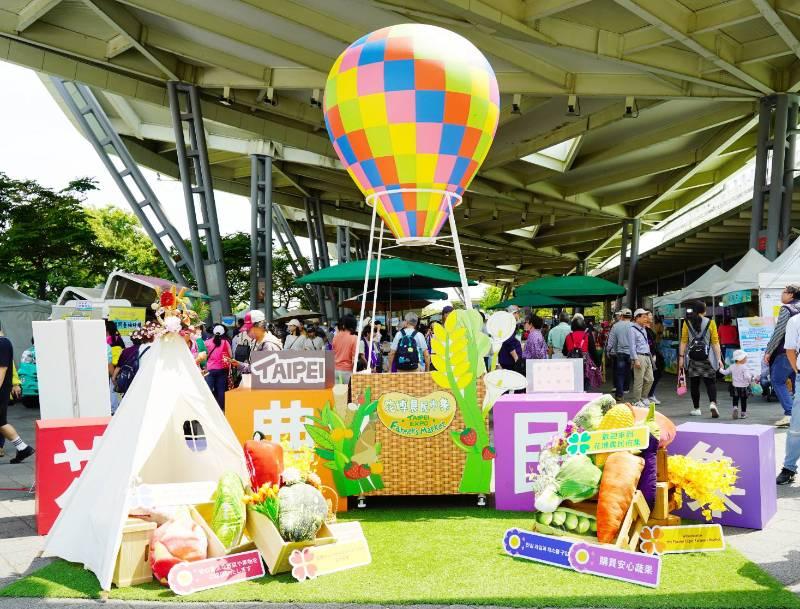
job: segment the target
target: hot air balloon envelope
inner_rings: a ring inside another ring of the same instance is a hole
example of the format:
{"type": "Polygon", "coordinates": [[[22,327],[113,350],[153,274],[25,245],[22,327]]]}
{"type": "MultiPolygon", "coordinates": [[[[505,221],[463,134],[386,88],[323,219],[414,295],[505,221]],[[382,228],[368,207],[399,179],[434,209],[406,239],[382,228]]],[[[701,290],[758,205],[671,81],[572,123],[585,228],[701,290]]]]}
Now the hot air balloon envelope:
{"type": "Polygon", "coordinates": [[[324,98],[325,123],[336,152],[352,178],[400,243],[419,244],[433,242],[449,215],[449,204],[456,206],[487,154],[496,130],[499,114],[499,90],[493,70],[481,52],[468,40],[443,28],[421,24],[401,24],[378,30],[354,42],[336,60],[327,79],[324,98]]]}

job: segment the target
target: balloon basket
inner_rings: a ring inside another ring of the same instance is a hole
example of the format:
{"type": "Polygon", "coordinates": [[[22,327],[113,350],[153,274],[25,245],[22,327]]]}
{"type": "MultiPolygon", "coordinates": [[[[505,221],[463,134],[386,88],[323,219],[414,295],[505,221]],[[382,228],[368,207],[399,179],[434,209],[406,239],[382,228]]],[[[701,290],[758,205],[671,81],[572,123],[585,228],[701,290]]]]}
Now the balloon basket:
{"type": "MultiPolygon", "coordinates": [[[[384,247],[383,243],[386,224],[382,217],[378,234],[377,255],[374,262],[373,257],[377,211],[378,205],[374,203],[377,197],[398,192],[424,192],[441,195],[447,206],[447,213],[451,234],[440,238],[443,242],[452,240],[451,244],[445,245],[437,242],[437,237],[421,236],[395,238],[396,246],[417,247],[424,246],[451,247],[455,253],[461,285],[455,287],[459,292],[465,308],[473,308],[469,296],[468,283],[455,220],[453,212],[453,207],[461,202],[461,196],[453,192],[429,189],[399,189],[395,191],[386,191],[379,193],[374,193],[367,197],[367,202],[372,208],[372,214],[360,313],[358,322],[359,334],[364,323],[368,297],[369,280],[373,263],[375,272],[372,294],[372,303],[370,319],[374,319],[376,314],[378,289],[380,278],[380,270],[384,247]]],[[[371,361],[372,354],[373,336],[370,336],[368,348],[367,361],[371,361]]],[[[353,364],[353,373],[356,373],[357,359],[353,364]]],[[[369,374],[372,370],[368,367],[365,372],[369,374]]]]}

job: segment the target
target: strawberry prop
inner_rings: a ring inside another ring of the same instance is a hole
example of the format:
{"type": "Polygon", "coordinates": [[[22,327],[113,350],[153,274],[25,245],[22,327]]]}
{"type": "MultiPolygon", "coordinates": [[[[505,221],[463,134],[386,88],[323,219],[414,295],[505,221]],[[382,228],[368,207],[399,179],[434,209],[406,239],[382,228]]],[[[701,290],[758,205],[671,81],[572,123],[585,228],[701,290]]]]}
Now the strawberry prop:
{"type": "Polygon", "coordinates": [[[494,459],[496,455],[496,452],[494,448],[490,446],[483,447],[482,454],[483,459],[488,461],[494,459]]]}
{"type": "Polygon", "coordinates": [[[470,428],[466,428],[460,435],[461,442],[466,446],[470,447],[475,445],[477,440],[477,433],[474,429],[470,428]]]}

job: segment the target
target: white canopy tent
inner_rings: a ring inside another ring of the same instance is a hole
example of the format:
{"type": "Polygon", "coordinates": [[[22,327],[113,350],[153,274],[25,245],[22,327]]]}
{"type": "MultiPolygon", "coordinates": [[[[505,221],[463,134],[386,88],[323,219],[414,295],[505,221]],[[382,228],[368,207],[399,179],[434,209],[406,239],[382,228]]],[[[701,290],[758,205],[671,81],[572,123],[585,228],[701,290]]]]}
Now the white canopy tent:
{"type": "Polygon", "coordinates": [[[247,475],[242,449],[201,375],[182,337],[173,333],[157,341],[142,359],[140,369],[84,471],[65,500],[63,509],[47,538],[44,554],[83,564],[97,576],[101,589],[109,591],[125,520],[135,507],[165,507],[157,498],[172,494],[178,501],[191,502],[181,491],[189,483],[201,483],[192,488],[209,486],[208,502],[219,478],[224,472],[234,471],[245,480],[247,475]],[[153,505],[145,505],[142,497],[150,497],[153,505]]]}
{"type": "Polygon", "coordinates": [[[770,261],[755,249],[750,249],[726,274],[721,280],[714,282],[711,288],[711,295],[718,296],[741,290],[750,290],[758,288],[759,278],[759,273],[764,270],[770,265],[770,261]]]}
{"type": "Polygon", "coordinates": [[[0,325],[4,334],[12,343],[14,350],[14,358],[17,364],[24,350],[31,346],[32,333],[32,321],[48,319],[52,309],[51,303],[30,297],[5,284],[0,284],[0,325]]]}
{"type": "Polygon", "coordinates": [[[681,290],[655,298],[653,305],[655,307],[670,305],[677,305],[688,300],[695,299],[699,299],[711,296],[711,288],[714,283],[721,280],[726,276],[727,272],[718,266],[714,264],[699,278],[681,290]]]}
{"type": "Polygon", "coordinates": [[[783,289],[788,283],[800,283],[800,237],[775,260],[758,275],[758,287],[761,289],[774,289],[778,288],[783,289]]]}

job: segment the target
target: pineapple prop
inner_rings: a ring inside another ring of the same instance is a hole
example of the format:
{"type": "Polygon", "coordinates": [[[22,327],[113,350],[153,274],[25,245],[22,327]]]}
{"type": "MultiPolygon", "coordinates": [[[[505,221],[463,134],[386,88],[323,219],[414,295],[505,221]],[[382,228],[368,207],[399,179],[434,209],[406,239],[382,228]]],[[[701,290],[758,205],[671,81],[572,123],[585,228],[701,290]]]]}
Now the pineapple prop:
{"type": "MultiPolygon", "coordinates": [[[[628,406],[624,404],[617,404],[610,409],[603,417],[597,430],[608,430],[625,428],[634,426],[634,418],[633,414],[628,406]]],[[[603,467],[607,459],[611,453],[600,453],[595,456],[595,464],[599,467],[603,467]]]]}

